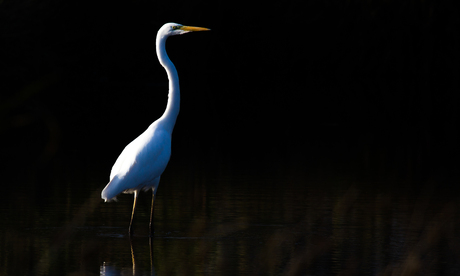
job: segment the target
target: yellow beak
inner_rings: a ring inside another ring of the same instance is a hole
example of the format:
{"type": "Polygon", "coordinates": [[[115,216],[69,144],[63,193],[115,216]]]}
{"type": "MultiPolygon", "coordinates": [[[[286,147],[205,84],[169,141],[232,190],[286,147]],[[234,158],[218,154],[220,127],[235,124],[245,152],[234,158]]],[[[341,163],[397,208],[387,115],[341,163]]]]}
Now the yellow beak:
{"type": "Polygon", "coordinates": [[[201,27],[188,26],[184,26],[179,29],[181,29],[185,31],[193,32],[194,31],[210,31],[210,29],[201,27]]]}

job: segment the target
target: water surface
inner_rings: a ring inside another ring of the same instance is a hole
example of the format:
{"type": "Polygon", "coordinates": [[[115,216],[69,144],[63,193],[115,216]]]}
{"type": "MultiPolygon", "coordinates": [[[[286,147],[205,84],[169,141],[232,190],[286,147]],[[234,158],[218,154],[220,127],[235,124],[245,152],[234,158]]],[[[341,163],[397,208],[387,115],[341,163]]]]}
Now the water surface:
{"type": "Polygon", "coordinates": [[[15,179],[24,189],[10,189],[1,204],[0,275],[244,275],[455,275],[460,272],[459,247],[458,195],[454,191],[434,180],[417,183],[416,187],[395,178],[376,181],[334,166],[328,169],[309,169],[302,162],[281,163],[262,169],[256,166],[236,166],[225,162],[206,165],[172,161],[162,179],[155,207],[154,238],[148,236],[148,227],[151,193],[140,194],[132,240],[126,234],[131,212],[132,195],[121,195],[118,202],[103,203],[99,195],[107,180],[104,172],[90,165],[81,173],[77,173],[82,167],[62,165],[50,176],[29,172],[15,179]]]}

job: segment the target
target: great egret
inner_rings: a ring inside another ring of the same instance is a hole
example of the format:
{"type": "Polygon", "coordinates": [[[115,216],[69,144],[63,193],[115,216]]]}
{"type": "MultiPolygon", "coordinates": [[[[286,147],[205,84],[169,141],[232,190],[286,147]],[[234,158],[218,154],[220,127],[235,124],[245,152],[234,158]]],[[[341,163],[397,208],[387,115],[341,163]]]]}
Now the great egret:
{"type": "Polygon", "coordinates": [[[180,102],[180,94],[178,74],[176,68],[167,55],[165,48],[165,44],[168,37],[196,31],[208,31],[209,29],[200,27],[184,26],[180,24],[172,23],[167,23],[160,28],[157,34],[156,41],[156,51],[160,63],[165,69],[167,73],[169,81],[169,92],[167,105],[164,114],[154,122],[139,136],[126,146],[116,161],[112,168],[110,176],[110,181],[102,191],[101,196],[105,201],[116,200],[116,196],[121,193],[134,193],[134,200],[129,230],[129,234],[132,235],[132,228],[137,199],[139,191],[152,189],[152,199],[150,223],[150,231],[153,235],[153,210],[155,198],[161,175],[167,166],[171,153],[171,137],[176,120],[179,112],[180,102]]]}

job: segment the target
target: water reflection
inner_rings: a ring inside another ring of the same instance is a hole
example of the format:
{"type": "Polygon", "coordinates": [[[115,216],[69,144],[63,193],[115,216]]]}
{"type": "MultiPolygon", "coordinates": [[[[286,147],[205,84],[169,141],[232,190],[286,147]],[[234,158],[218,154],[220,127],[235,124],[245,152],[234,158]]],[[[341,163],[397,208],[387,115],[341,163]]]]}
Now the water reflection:
{"type": "Polygon", "coordinates": [[[133,245],[133,241],[131,237],[129,239],[131,252],[132,266],[128,268],[124,267],[120,268],[115,265],[111,265],[110,263],[103,262],[100,268],[100,275],[103,276],[132,275],[138,276],[147,275],[153,276],[156,275],[153,265],[153,249],[152,238],[149,236],[150,260],[150,270],[151,268],[150,274],[143,270],[146,268],[140,269],[136,268],[136,256],[133,245]]]}
{"type": "MultiPolygon", "coordinates": [[[[163,184],[160,188],[155,213],[155,237],[150,241],[148,225],[151,197],[139,197],[134,236],[130,241],[127,231],[132,196],[121,196],[118,203],[103,203],[99,196],[106,176],[91,175],[81,179],[70,177],[67,171],[56,180],[44,181],[39,184],[48,193],[12,193],[0,203],[0,275],[98,275],[188,275],[192,274],[231,275],[251,274],[288,275],[336,275],[341,273],[352,275],[437,275],[457,275],[460,271],[458,204],[458,194],[436,181],[424,183],[421,189],[403,188],[404,183],[393,181],[377,182],[321,172],[315,175],[293,166],[288,166],[263,178],[245,171],[222,167],[214,170],[172,163],[171,171],[178,172],[165,174],[163,184]]],[[[21,182],[32,187],[38,182],[21,182]]]]}

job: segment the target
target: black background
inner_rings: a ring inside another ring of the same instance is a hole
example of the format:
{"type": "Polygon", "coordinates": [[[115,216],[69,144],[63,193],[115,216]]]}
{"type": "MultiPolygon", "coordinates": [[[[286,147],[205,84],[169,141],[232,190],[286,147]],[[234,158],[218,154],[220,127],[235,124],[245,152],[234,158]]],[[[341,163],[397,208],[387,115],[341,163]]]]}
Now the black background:
{"type": "Polygon", "coordinates": [[[157,60],[154,47],[156,32],[166,21],[211,28],[211,32],[196,33],[169,38],[166,50],[178,69],[181,83],[181,111],[173,136],[173,159],[196,163],[233,162],[262,173],[275,164],[304,164],[315,167],[318,162],[352,164],[356,168],[393,174],[406,178],[428,179],[433,176],[457,177],[459,130],[459,11],[453,4],[430,1],[281,1],[277,2],[137,1],[7,1],[0,2],[0,119],[2,174],[38,167],[43,172],[63,162],[73,162],[85,170],[88,163],[107,173],[123,147],[138,135],[165,110],[167,98],[167,76],[157,60]]]}

